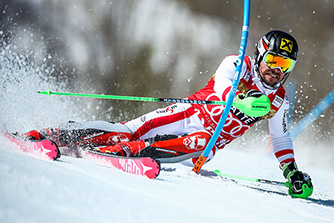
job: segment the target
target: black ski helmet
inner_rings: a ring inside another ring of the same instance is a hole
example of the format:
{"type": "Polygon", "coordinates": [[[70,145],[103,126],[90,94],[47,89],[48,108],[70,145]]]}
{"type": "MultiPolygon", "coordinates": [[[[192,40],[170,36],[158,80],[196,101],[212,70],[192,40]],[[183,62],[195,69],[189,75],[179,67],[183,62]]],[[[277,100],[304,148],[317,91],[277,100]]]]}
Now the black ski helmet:
{"type": "MultiPolygon", "coordinates": [[[[259,69],[260,63],[263,59],[266,52],[269,51],[277,54],[297,61],[298,50],[298,46],[297,42],[294,37],[287,33],[282,31],[277,30],[273,30],[264,35],[257,43],[255,49],[255,73],[260,79],[264,86],[270,89],[277,89],[279,86],[274,87],[267,85],[259,73],[259,69]]],[[[282,80],[280,81],[280,85],[283,85],[289,76],[291,72],[287,72],[284,76],[282,80]]]]}

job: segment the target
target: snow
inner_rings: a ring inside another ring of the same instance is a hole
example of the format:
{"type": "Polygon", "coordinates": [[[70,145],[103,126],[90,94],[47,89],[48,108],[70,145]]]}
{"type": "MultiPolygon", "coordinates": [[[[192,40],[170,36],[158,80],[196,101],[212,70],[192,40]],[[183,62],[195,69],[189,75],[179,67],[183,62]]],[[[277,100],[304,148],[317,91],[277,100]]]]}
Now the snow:
{"type": "MultiPolygon", "coordinates": [[[[294,199],[287,195],[287,188],[239,180],[233,180],[216,176],[213,171],[217,169],[224,173],[280,181],[284,180],[277,161],[272,156],[268,156],[263,145],[257,147],[245,141],[239,146],[230,145],[216,155],[213,160],[203,167],[199,175],[191,171],[191,167],[184,166],[180,164],[163,164],[160,175],[154,180],[126,173],[116,169],[103,166],[93,161],[64,156],[56,161],[47,161],[36,158],[17,149],[15,145],[0,134],[0,223],[46,223],[125,222],[211,222],[228,222],[232,223],[253,222],[278,222],[311,223],[334,222],[334,192],[332,187],[334,183],[332,145],[328,140],[326,145],[317,138],[320,134],[311,128],[304,138],[297,139],[295,151],[299,168],[311,175],[315,188],[313,195],[308,200],[294,199]],[[310,140],[309,146],[305,138],[310,140]],[[243,146],[252,149],[242,149],[243,146]]],[[[69,81],[66,75],[64,82],[58,82],[54,75],[54,67],[46,62],[52,61],[51,55],[44,58],[42,65],[33,63],[29,58],[35,57],[26,52],[19,53],[15,52],[16,46],[5,43],[5,47],[0,49],[0,86],[0,128],[6,125],[10,130],[23,132],[33,129],[56,126],[69,120],[86,121],[93,119],[99,105],[90,100],[69,98],[47,97],[35,92],[48,89],[67,93],[69,81]]],[[[81,89],[77,92],[91,92],[91,90],[81,89]]],[[[83,79],[78,85],[86,86],[83,79]]],[[[139,26],[137,37],[141,32],[139,26]]],[[[251,134],[259,130],[253,129],[251,134]]],[[[261,138],[259,143],[265,144],[261,138]]],[[[257,139],[252,136],[253,142],[257,139]]]]}
{"type": "MultiPolygon", "coordinates": [[[[56,161],[41,160],[17,149],[15,145],[0,134],[0,223],[36,223],[135,222],[183,222],[199,222],[260,223],[264,222],[323,223],[334,222],[334,204],[333,143],[314,128],[309,128],[309,133],[296,141],[295,151],[298,165],[301,170],[310,174],[315,188],[312,196],[308,199],[294,199],[287,195],[287,188],[239,180],[233,180],[216,176],[213,171],[217,169],[224,173],[280,181],[284,180],[277,161],[265,153],[264,144],[258,148],[245,142],[239,146],[230,145],[216,155],[197,175],[189,167],[178,164],[162,164],[161,174],[154,180],[126,173],[116,169],[103,166],[93,161],[64,156],[56,161]],[[249,151],[239,147],[250,147],[249,151]]],[[[41,36],[40,29],[35,30],[22,26],[13,40],[6,42],[1,37],[0,60],[0,128],[6,125],[9,129],[22,132],[30,130],[59,125],[70,120],[81,121],[95,120],[95,115],[102,106],[90,100],[68,98],[48,97],[35,93],[46,90],[101,93],[101,86],[91,89],[81,72],[68,71],[59,75],[57,70],[58,52],[54,47],[55,55],[48,54],[46,37],[41,36]],[[70,79],[74,75],[80,76],[80,80],[72,87],[76,79],[70,79]]],[[[170,65],[170,58],[184,58],[173,62],[179,63],[170,79],[174,82],[171,92],[180,88],[180,84],[194,80],[189,75],[198,73],[198,68],[206,68],[195,62],[202,61],[197,51],[205,54],[209,64],[234,51],[230,25],[214,19],[201,18],[192,15],[188,9],[177,9],[179,2],[155,1],[146,0],[131,8],[132,13],[126,13],[129,9],[125,0],[120,6],[111,8],[114,13],[110,13],[109,9],[92,9],[113,17],[115,21],[120,20],[129,25],[119,25],[117,35],[123,42],[118,44],[121,52],[129,50],[133,53],[141,49],[140,45],[152,43],[155,55],[150,63],[154,72],[158,73],[170,65]],[[184,39],[189,44],[184,44],[180,39],[184,39]]],[[[111,52],[117,51],[104,46],[102,34],[88,41],[86,36],[98,34],[95,24],[97,20],[78,12],[86,10],[82,3],[66,9],[71,19],[67,19],[72,24],[65,26],[61,23],[54,23],[54,33],[60,41],[68,45],[71,59],[84,71],[89,57],[86,42],[98,50],[100,72],[94,72],[94,75],[109,70],[116,65],[111,52]],[[85,28],[85,36],[80,30],[75,31],[73,27],[85,28]]],[[[305,107],[298,107],[296,112],[300,115],[305,111],[305,107]]],[[[49,18],[55,18],[61,15],[58,11],[50,10],[56,13],[49,18]]],[[[1,29],[0,36],[8,36],[1,29]]],[[[305,37],[305,41],[312,42],[310,38],[305,37]]],[[[326,116],[329,123],[333,119],[326,116]]],[[[251,135],[258,130],[253,128],[251,135]]],[[[95,6],[103,7],[103,3],[95,6]]],[[[304,89],[298,93],[303,95],[304,89]]],[[[109,111],[116,108],[110,107],[109,111]]]]}
{"type": "MultiPolygon", "coordinates": [[[[264,145],[259,146],[260,149],[241,149],[241,147],[258,148],[246,141],[239,146],[230,145],[216,155],[213,160],[203,167],[198,176],[190,168],[179,164],[163,164],[161,172],[157,179],[151,180],[100,165],[92,161],[63,156],[58,161],[48,161],[37,159],[15,148],[17,147],[0,134],[0,223],[26,223],[45,222],[49,223],[122,222],[238,222],[277,222],[290,221],[295,223],[334,222],[334,192],[332,188],[334,181],[333,168],[325,168],[333,165],[331,151],[332,145],[321,146],[319,140],[314,140],[317,147],[317,153],[312,149],[298,143],[295,150],[300,169],[311,175],[315,187],[314,194],[308,200],[294,199],[287,195],[287,189],[283,187],[217,177],[213,172],[216,169],[229,174],[283,181],[282,174],[278,167],[278,162],[271,156],[266,155],[264,145]]],[[[62,84],[56,84],[51,77],[45,77],[45,67],[26,65],[25,55],[11,54],[9,50],[2,50],[0,56],[0,70],[2,74],[0,93],[0,106],[2,110],[0,114],[0,128],[6,125],[10,130],[22,132],[52,126],[56,126],[69,120],[86,121],[85,112],[89,107],[91,102],[38,95],[37,91],[49,88],[55,91],[65,92],[66,87],[62,84]],[[74,109],[79,107],[84,109],[74,109]]]]}
{"type": "Polygon", "coordinates": [[[211,222],[280,222],[309,223],[334,222],[334,192],[331,187],[334,183],[334,176],[332,171],[304,165],[302,169],[311,175],[315,188],[313,195],[307,200],[291,198],[284,187],[218,177],[212,172],[216,169],[231,174],[282,181],[283,179],[276,160],[270,157],[229,147],[219,152],[214,159],[204,166],[198,175],[191,171],[191,168],[180,164],[162,164],[161,174],[153,180],[131,174],[112,168],[103,166],[89,160],[63,156],[58,161],[49,161],[38,159],[17,149],[14,144],[1,135],[0,142],[0,223],[39,222],[57,223],[76,222],[211,222]]]}

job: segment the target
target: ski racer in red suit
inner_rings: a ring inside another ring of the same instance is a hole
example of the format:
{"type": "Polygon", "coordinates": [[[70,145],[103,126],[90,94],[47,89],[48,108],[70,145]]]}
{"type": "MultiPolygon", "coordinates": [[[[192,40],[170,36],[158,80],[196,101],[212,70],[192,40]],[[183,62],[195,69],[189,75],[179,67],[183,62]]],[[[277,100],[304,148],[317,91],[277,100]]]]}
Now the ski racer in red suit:
{"type": "MultiPolygon", "coordinates": [[[[81,122],[70,122],[62,125],[58,128],[51,128],[38,131],[33,130],[24,135],[38,139],[45,137],[50,138],[57,142],[59,146],[80,145],[89,145],[101,152],[122,156],[141,156],[152,157],[162,162],[177,162],[191,160],[194,164],[206,146],[224,110],[224,105],[187,104],[175,103],[165,108],[158,109],[133,120],[122,123],[112,123],[103,121],[81,122]]],[[[296,40],[290,34],[277,30],[266,33],[257,43],[254,60],[246,56],[243,64],[240,81],[235,100],[242,100],[248,97],[258,97],[264,94],[270,99],[271,108],[268,114],[262,117],[249,117],[240,110],[232,106],[225,124],[216,143],[207,160],[211,159],[219,149],[223,148],[232,141],[240,136],[257,122],[264,120],[268,120],[272,146],[284,175],[292,184],[291,191],[296,194],[303,192],[301,186],[304,182],[312,189],[312,184],[309,175],[298,170],[295,160],[292,142],[287,125],[287,116],[289,108],[289,102],[283,86],[294,67],[297,59],[298,47],[296,40]]],[[[227,101],[236,69],[237,57],[232,55],[224,59],[213,76],[204,88],[189,96],[189,99],[227,101]]]]}

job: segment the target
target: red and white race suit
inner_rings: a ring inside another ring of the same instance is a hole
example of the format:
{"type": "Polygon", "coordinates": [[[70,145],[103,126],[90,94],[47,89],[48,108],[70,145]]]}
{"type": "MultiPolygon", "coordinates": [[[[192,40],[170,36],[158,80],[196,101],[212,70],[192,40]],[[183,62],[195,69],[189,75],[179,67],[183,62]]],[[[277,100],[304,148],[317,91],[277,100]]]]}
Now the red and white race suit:
{"type": "MultiPolygon", "coordinates": [[[[264,87],[254,73],[253,63],[250,57],[245,57],[242,69],[240,81],[237,94],[241,92],[245,93],[251,89],[255,89],[268,96],[271,102],[271,110],[265,117],[250,117],[246,115],[238,109],[232,106],[226,121],[213,150],[209,156],[209,160],[214,155],[217,149],[222,149],[226,145],[235,139],[241,136],[258,121],[268,119],[270,134],[274,153],[281,165],[294,161],[294,155],[292,141],[287,128],[287,115],[289,108],[289,102],[284,88],[281,86],[276,90],[271,90],[264,87]]],[[[205,131],[212,135],[224,110],[224,106],[218,105],[192,104],[181,104],[177,103],[164,108],[158,109],[133,120],[124,123],[134,134],[133,140],[144,139],[154,137],[155,135],[174,134],[178,135],[187,134],[198,131],[205,131]]],[[[189,96],[188,99],[226,101],[230,91],[236,68],[237,56],[228,56],[221,63],[216,72],[204,88],[189,96]]]]}

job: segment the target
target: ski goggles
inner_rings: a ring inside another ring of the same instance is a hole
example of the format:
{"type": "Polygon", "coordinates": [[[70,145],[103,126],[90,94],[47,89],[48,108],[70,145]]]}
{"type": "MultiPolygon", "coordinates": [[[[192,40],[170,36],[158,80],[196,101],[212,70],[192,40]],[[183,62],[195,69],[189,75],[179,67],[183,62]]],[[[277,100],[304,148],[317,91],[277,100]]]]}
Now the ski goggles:
{"type": "Polygon", "coordinates": [[[292,71],[296,63],[296,61],[292,59],[282,56],[278,55],[275,53],[268,51],[264,56],[263,60],[268,67],[272,69],[278,68],[280,69],[282,73],[287,73],[292,71]]]}

